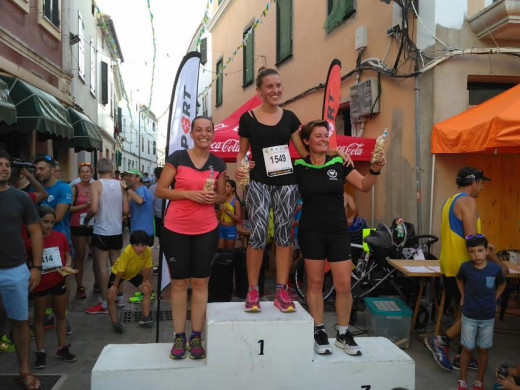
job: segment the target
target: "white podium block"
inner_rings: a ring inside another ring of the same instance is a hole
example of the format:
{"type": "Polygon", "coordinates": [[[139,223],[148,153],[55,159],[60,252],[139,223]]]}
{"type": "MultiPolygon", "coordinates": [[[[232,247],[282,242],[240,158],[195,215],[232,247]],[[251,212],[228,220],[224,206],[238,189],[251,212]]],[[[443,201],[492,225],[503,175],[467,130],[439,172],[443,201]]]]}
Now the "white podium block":
{"type": "MultiPolygon", "coordinates": [[[[244,313],[242,303],[212,303],[208,305],[205,336],[207,358],[202,360],[172,360],[167,357],[172,344],[158,344],[108,345],[102,352],[92,371],[92,389],[142,389],[148,390],[174,387],[179,388],[223,390],[238,389],[317,389],[327,387],[345,389],[388,390],[397,387],[413,390],[415,383],[415,363],[407,354],[384,337],[356,337],[362,351],[362,356],[349,356],[341,349],[333,347],[333,355],[318,355],[313,352],[313,318],[297,303],[297,312],[285,314],[278,311],[271,302],[262,302],[262,313],[244,313]]],[[[336,339],[329,339],[333,346],[336,339]]]]}

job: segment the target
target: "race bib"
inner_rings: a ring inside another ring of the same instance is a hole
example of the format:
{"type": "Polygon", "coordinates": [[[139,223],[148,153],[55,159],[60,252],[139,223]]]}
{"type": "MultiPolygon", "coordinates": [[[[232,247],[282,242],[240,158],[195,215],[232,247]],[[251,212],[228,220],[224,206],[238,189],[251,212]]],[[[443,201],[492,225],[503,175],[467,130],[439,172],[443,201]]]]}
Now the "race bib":
{"type": "Polygon", "coordinates": [[[266,168],[266,172],[268,177],[272,177],[289,174],[293,173],[293,168],[292,163],[290,157],[289,149],[288,145],[281,145],[261,149],[263,150],[264,160],[266,168]]]}
{"type": "MultiPolygon", "coordinates": [[[[84,225],[84,221],[87,215],[87,213],[82,213],[80,214],[79,225],[82,226],[84,225]]],[[[93,218],[89,220],[88,225],[89,226],[93,226],[94,222],[94,218],[93,218]]]]}
{"type": "Polygon", "coordinates": [[[60,253],[59,249],[56,245],[56,247],[44,248],[43,252],[42,269],[42,274],[54,271],[59,268],[63,267],[60,253]]]}

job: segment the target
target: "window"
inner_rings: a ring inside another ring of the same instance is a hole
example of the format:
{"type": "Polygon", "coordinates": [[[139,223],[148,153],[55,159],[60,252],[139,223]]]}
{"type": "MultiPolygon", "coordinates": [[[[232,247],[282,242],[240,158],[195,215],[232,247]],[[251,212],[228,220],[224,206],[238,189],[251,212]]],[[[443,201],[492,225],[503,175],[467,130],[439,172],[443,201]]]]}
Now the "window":
{"type": "Polygon", "coordinates": [[[202,65],[205,65],[207,61],[207,38],[203,38],[200,43],[200,49],[201,59],[200,61],[202,65]]]}
{"type": "Polygon", "coordinates": [[[153,141],[153,154],[155,157],[156,153],[156,141],[153,141]]]}
{"type": "Polygon", "coordinates": [[[141,145],[141,152],[144,152],[144,138],[145,137],[141,136],[141,141],[140,139],[141,145]]]}
{"type": "Polygon", "coordinates": [[[101,104],[105,106],[108,102],[109,97],[108,94],[109,93],[108,88],[108,65],[105,61],[101,61],[101,104]]]}
{"type": "Polygon", "coordinates": [[[84,29],[84,23],[82,17],[80,13],[78,13],[78,34],[79,38],[78,47],[78,75],[81,79],[81,80],[85,81],[85,52],[84,29]]]}
{"type": "Polygon", "coordinates": [[[324,27],[327,32],[330,32],[337,27],[352,15],[356,12],[354,0],[327,0],[327,19],[325,22],[324,27]]]}
{"type": "Polygon", "coordinates": [[[208,116],[208,96],[207,94],[202,97],[202,115],[204,116],[208,116]]]}
{"type": "Polygon", "coordinates": [[[467,87],[469,94],[469,105],[477,105],[482,103],[517,85],[517,83],[505,82],[506,83],[492,82],[485,82],[467,81],[467,87]]]}
{"type": "Polygon", "coordinates": [[[278,0],[276,3],[277,10],[276,29],[276,59],[277,65],[292,56],[292,11],[293,5],[292,0],[278,0]]]}
{"type": "Polygon", "coordinates": [[[113,83],[110,83],[110,115],[113,119],[114,117],[114,92],[113,83]]]}
{"type": "Polygon", "coordinates": [[[216,69],[217,73],[216,88],[216,106],[220,106],[222,104],[223,100],[223,60],[222,58],[217,62],[216,69]]]}
{"type": "Polygon", "coordinates": [[[350,103],[345,103],[340,105],[335,124],[336,128],[336,133],[339,135],[343,135],[352,136],[352,128],[350,112],[350,103]]]}
{"type": "Polygon", "coordinates": [[[60,29],[60,0],[43,0],[43,16],[50,22],[58,29],[60,29]]]}
{"type": "Polygon", "coordinates": [[[254,31],[251,25],[244,33],[243,38],[243,45],[244,43],[243,52],[243,87],[247,86],[253,83],[254,77],[254,31]]]}
{"type": "Polygon", "coordinates": [[[147,145],[148,147],[147,148],[148,152],[146,153],[150,154],[150,140],[147,141],[147,145]]]}
{"type": "Polygon", "coordinates": [[[90,91],[93,96],[97,95],[96,94],[96,63],[97,65],[96,56],[96,51],[94,41],[91,37],[90,42],[90,91]]]}

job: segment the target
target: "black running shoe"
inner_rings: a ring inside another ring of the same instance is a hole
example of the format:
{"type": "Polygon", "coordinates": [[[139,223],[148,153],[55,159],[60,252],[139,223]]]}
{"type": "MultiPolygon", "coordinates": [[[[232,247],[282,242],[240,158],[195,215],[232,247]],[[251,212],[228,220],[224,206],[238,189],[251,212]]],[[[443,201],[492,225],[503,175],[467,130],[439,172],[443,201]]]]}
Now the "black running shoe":
{"type": "Polygon", "coordinates": [[[35,356],[36,358],[34,363],[34,367],[37,369],[44,369],[46,366],[46,352],[35,352],[35,356]]]}
{"type": "Polygon", "coordinates": [[[341,334],[337,333],[335,344],[338,347],[343,349],[348,354],[354,356],[358,356],[362,355],[361,351],[359,347],[355,341],[354,338],[348,329],[345,334],[341,334]]]}
{"type": "Polygon", "coordinates": [[[76,356],[69,352],[70,343],[69,345],[66,345],[61,348],[57,348],[56,351],[56,356],[66,362],[75,362],[76,360],[76,356]]]}
{"type": "Polygon", "coordinates": [[[314,351],[318,354],[328,355],[332,353],[332,350],[328,340],[328,337],[324,330],[320,329],[320,330],[315,331],[314,336],[315,343],[314,344],[314,351]]]}

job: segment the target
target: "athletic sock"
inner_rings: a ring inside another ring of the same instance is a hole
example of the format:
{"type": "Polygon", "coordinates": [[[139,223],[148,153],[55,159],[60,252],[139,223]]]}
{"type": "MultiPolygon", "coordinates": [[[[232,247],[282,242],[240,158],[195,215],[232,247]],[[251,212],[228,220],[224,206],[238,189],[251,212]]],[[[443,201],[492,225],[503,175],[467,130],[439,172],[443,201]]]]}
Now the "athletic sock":
{"type": "Polygon", "coordinates": [[[286,289],[287,285],[286,284],[282,284],[276,283],[276,291],[278,291],[280,289],[286,289]]]}
{"type": "Polygon", "coordinates": [[[102,300],[101,303],[104,308],[107,308],[107,301],[106,300],[102,300]]]}
{"type": "Polygon", "coordinates": [[[258,285],[249,285],[248,291],[250,291],[254,290],[259,291],[259,289],[258,285]]]}
{"type": "Polygon", "coordinates": [[[200,337],[202,332],[200,331],[192,331],[190,339],[191,339],[198,336],[200,337]]]}
{"type": "Polygon", "coordinates": [[[348,325],[346,326],[339,326],[338,324],[338,333],[341,334],[345,334],[348,329],[348,325]]]}
{"type": "Polygon", "coordinates": [[[325,326],[322,322],[322,324],[315,325],[314,328],[314,332],[315,334],[319,332],[320,331],[325,331],[325,326]]]}

